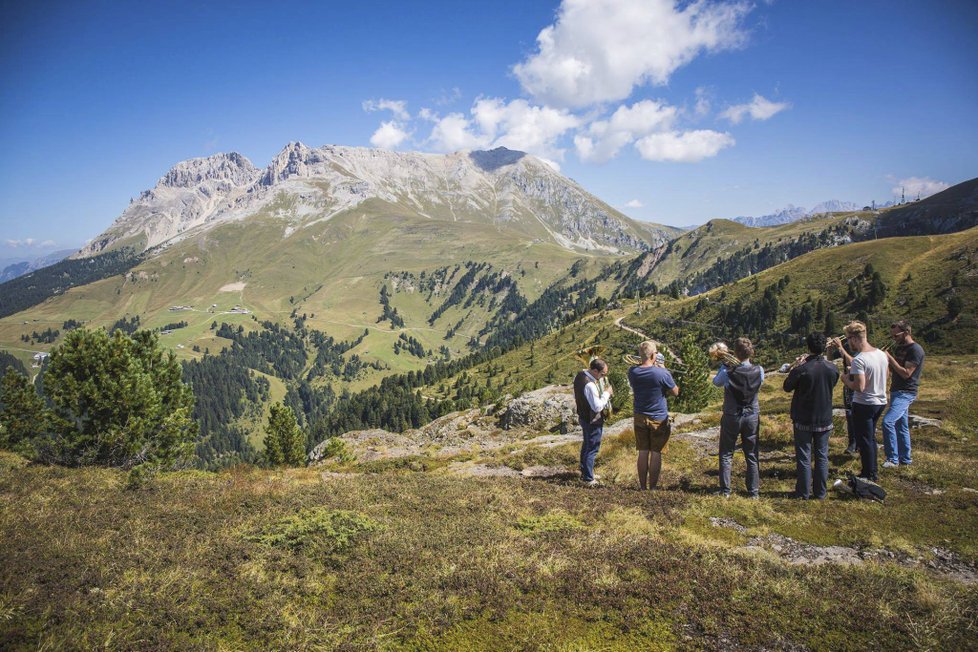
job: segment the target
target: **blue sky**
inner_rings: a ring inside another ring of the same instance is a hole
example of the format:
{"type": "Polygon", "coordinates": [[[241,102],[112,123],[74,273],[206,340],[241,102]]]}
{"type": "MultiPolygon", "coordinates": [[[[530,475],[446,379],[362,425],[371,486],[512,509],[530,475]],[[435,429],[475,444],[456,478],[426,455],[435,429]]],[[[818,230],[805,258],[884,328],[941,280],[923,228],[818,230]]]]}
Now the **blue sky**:
{"type": "Polygon", "coordinates": [[[289,141],[437,151],[505,145],[544,157],[596,195],[637,219],[677,225],[702,223],[712,218],[767,214],[790,203],[810,207],[829,198],[864,203],[894,199],[894,187],[925,195],[978,175],[978,2],[804,1],[672,3],[666,0],[495,0],[491,2],[5,2],[0,14],[0,258],[81,244],[109,226],[132,198],[153,185],[176,161],[236,150],[262,167],[289,141]]]}

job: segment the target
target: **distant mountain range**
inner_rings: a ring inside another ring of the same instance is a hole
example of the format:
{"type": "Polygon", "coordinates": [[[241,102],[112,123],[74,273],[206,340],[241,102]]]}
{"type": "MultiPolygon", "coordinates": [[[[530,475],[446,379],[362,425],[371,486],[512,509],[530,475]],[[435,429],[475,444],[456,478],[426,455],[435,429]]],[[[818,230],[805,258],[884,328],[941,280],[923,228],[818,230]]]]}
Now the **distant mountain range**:
{"type": "Polygon", "coordinates": [[[12,261],[0,261],[0,283],[8,281],[41,268],[49,266],[62,260],[77,251],[73,249],[66,249],[49,253],[43,256],[31,259],[12,261]]]}
{"type": "Polygon", "coordinates": [[[127,244],[141,251],[199,236],[217,226],[244,221],[259,214],[278,218],[284,238],[368,205],[390,215],[419,217],[432,222],[475,223],[521,235],[530,242],[550,242],[570,251],[615,253],[638,252],[662,244],[675,235],[676,229],[633,221],[533,156],[505,148],[440,155],[327,145],[315,149],[297,142],[290,143],[264,168],[258,168],[237,152],[179,162],[152,187],[133,200],[112,226],[79,254],[84,257],[127,244]]]}
{"type": "Polygon", "coordinates": [[[790,204],[776,213],[762,216],[744,216],[733,218],[733,221],[752,227],[772,226],[794,222],[810,216],[828,213],[858,211],[861,207],[854,203],[837,200],[828,200],[808,209],[790,204]]]}

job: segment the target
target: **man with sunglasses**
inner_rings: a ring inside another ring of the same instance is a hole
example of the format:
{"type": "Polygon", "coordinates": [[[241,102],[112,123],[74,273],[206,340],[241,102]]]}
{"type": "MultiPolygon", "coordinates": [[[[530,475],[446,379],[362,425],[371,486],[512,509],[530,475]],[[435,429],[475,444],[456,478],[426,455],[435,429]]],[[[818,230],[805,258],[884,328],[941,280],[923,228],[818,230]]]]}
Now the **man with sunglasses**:
{"type": "Polygon", "coordinates": [[[891,374],[890,399],[888,409],[882,420],[883,441],[886,460],[882,466],[886,468],[896,468],[901,464],[908,465],[912,462],[908,414],[910,406],[917,397],[920,376],[925,355],[923,348],[913,340],[911,324],[905,320],[899,320],[891,325],[890,334],[894,341],[894,351],[886,353],[891,374]]]}

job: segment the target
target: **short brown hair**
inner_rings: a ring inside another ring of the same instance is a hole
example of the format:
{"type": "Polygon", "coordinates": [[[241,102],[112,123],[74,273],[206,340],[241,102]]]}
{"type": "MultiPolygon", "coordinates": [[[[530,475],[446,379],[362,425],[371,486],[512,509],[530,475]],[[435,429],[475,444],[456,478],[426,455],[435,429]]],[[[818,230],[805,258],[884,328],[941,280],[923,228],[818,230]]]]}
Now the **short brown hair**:
{"type": "Polygon", "coordinates": [[[846,325],[843,330],[846,336],[858,335],[864,338],[866,337],[867,329],[865,324],[860,321],[853,321],[846,325]]]}
{"type": "Polygon", "coordinates": [[[647,339],[638,345],[638,353],[640,358],[643,362],[655,356],[657,352],[657,346],[655,342],[647,339]]]}
{"type": "Polygon", "coordinates": [[[603,359],[595,357],[597,358],[592,359],[590,363],[590,369],[596,371],[605,371],[608,366],[606,362],[603,359]]]}
{"type": "Polygon", "coordinates": [[[746,337],[738,337],[734,343],[734,351],[738,359],[745,360],[754,355],[754,349],[751,340],[746,337]]]}
{"type": "Polygon", "coordinates": [[[891,328],[895,328],[910,335],[912,334],[912,327],[909,321],[902,319],[891,324],[891,328]]]}

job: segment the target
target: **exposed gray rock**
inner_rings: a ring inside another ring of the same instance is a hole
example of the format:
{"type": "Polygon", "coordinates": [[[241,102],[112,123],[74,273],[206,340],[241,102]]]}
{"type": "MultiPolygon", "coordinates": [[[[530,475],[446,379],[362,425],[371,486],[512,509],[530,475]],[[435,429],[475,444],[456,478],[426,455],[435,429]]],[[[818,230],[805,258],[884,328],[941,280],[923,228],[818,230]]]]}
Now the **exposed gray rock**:
{"type": "Polygon", "coordinates": [[[576,409],[571,388],[564,385],[546,387],[526,393],[511,401],[500,418],[500,426],[505,430],[516,428],[532,428],[538,430],[559,430],[562,423],[576,425],[576,409]]]}

